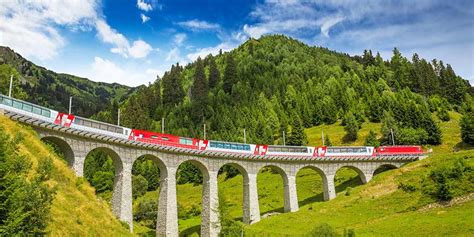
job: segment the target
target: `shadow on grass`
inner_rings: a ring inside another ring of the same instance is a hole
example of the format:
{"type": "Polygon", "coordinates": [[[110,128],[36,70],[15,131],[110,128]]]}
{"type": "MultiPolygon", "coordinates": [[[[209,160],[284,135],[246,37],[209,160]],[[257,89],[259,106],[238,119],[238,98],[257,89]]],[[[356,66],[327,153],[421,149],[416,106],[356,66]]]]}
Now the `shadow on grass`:
{"type": "Polygon", "coordinates": [[[200,227],[201,229],[200,225],[196,225],[191,227],[190,227],[186,229],[185,229],[179,233],[179,235],[180,237],[184,237],[188,236],[195,235],[199,236],[200,234],[200,227]]]}
{"type": "Polygon", "coordinates": [[[461,151],[464,150],[474,150],[474,145],[472,145],[462,142],[457,143],[453,148],[452,151],[455,152],[461,151]]]}

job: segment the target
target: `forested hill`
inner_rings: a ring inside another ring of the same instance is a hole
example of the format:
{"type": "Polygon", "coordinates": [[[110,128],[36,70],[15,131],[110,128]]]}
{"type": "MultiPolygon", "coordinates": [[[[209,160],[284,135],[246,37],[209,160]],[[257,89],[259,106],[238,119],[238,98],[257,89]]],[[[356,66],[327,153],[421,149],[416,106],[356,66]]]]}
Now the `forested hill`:
{"type": "MultiPolygon", "coordinates": [[[[165,118],[165,132],[194,137],[203,137],[203,123],[207,124],[207,138],[243,142],[243,128],[247,133],[247,143],[282,143],[282,130],[288,135],[287,144],[300,145],[305,143],[304,127],[335,123],[339,118],[347,128],[349,140],[356,138],[359,126],[366,121],[383,122],[381,143],[387,143],[389,131],[393,129],[397,143],[424,144],[439,144],[442,135],[436,121],[436,116],[443,120],[449,120],[448,110],[455,110],[461,112],[472,111],[472,89],[468,81],[456,75],[450,65],[438,60],[427,61],[415,54],[409,59],[403,56],[395,48],[390,60],[385,61],[377,54],[367,51],[361,56],[354,57],[319,47],[311,47],[286,36],[274,35],[249,40],[233,51],[200,59],[186,66],[175,65],[159,80],[148,87],[142,87],[122,105],[123,125],[131,127],[160,131],[161,117],[165,118]]],[[[101,113],[100,119],[113,122],[110,111],[101,113]]]]}
{"type": "Polygon", "coordinates": [[[69,97],[74,96],[73,113],[83,116],[89,117],[103,110],[106,110],[114,100],[118,102],[124,100],[135,89],[118,84],[111,84],[99,82],[94,82],[87,79],[66,74],[59,74],[34,64],[13,51],[9,48],[0,46],[0,91],[5,95],[8,91],[8,84],[12,73],[15,77],[15,89],[13,93],[16,98],[21,98],[59,111],[68,112],[69,97]]]}

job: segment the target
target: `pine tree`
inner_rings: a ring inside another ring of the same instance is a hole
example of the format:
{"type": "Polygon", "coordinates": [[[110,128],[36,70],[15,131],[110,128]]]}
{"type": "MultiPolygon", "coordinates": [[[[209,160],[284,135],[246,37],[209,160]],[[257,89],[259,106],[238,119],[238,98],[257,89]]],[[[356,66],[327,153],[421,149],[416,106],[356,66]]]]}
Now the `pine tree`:
{"type": "Polygon", "coordinates": [[[201,59],[202,58],[198,58],[196,64],[193,83],[191,88],[191,92],[192,112],[192,117],[195,119],[203,118],[205,115],[205,109],[207,108],[208,84],[205,76],[203,63],[201,59]]]}
{"type": "Polygon", "coordinates": [[[382,125],[381,129],[382,137],[382,144],[388,145],[392,145],[394,142],[392,138],[392,131],[393,133],[393,138],[397,134],[398,128],[396,120],[394,118],[392,113],[384,110],[384,114],[382,120],[382,125]]]}
{"type": "Polygon", "coordinates": [[[327,146],[333,146],[333,145],[328,134],[325,134],[324,139],[324,145],[327,146]]]}
{"type": "Polygon", "coordinates": [[[218,85],[220,78],[220,73],[218,68],[217,67],[214,57],[212,57],[210,58],[209,67],[209,88],[214,88],[218,85]]]}
{"type": "Polygon", "coordinates": [[[163,105],[168,106],[173,106],[178,104],[181,102],[185,95],[184,91],[181,84],[181,74],[182,68],[181,68],[178,63],[176,66],[173,65],[169,73],[168,72],[164,75],[162,80],[163,94],[163,105]]]}
{"type": "Polygon", "coordinates": [[[381,144],[380,143],[377,139],[376,137],[376,133],[372,130],[370,130],[369,133],[366,138],[365,141],[364,145],[367,146],[372,146],[377,147],[381,144]]]}
{"type": "Polygon", "coordinates": [[[235,62],[233,57],[232,54],[229,54],[226,59],[226,66],[225,68],[223,82],[224,80],[223,88],[224,92],[229,93],[231,93],[233,85],[237,82],[237,71],[235,62]]]}
{"type": "Polygon", "coordinates": [[[287,143],[288,145],[301,146],[306,144],[306,133],[305,135],[304,129],[300,120],[298,116],[295,116],[293,121],[293,125],[290,136],[287,143]]]}
{"type": "Polygon", "coordinates": [[[460,122],[461,132],[462,141],[468,144],[474,145],[474,112],[470,112],[463,115],[460,122]]]}
{"type": "Polygon", "coordinates": [[[344,128],[345,132],[346,130],[346,134],[345,138],[350,141],[354,141],[357,139],[358,135],[359,126],[357,121],[352,112],[350,112],[345,116],[345,120],[344,118],[346,124],[344,128]]]}

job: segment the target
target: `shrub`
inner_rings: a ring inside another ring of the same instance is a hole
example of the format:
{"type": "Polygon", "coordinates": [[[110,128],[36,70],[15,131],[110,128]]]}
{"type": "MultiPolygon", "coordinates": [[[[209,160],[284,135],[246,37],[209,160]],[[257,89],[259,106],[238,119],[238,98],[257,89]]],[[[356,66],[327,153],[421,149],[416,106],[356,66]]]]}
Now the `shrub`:
{"type": "Polygon", "coordinates": [[[443,108],[442,108],[440,109],[439,109],[437,113],[437,117],[441,120],[446,122],[450,120],[450,117],[448,112],[447,109],[443,108]]]}
{"type": "Polygon", "coordinates": [[[138,197],[142,196],[147,192],[148,188],[148,183],[146,179],[141,175],[134,175],[132,178],[132,194],[134,199],[138,198],[138,197]]]}
{"type": "Polygon", "coordinates": [[[474,145],[474,112],[470,112],[463,115],[460,122],[461,132],[462,141],[468,144],[474,145]]]}
{"type": "Polygon", "coordinates": [[[158,202],[154,200],[148,200],[140,202],[136,208],[134,215],[134,220],[140,222],[144,225],[150,228],[155,228],[156,226],[157,216],[158,206],[158,202]]]}
{"type": "Polygon", "coordinates": [[[406,192],[413,192],[417,190],[416,186],[410,183],[406,183],[402,182],[400,184],[399,182],[398,188],[406,192]]]}
{"type": "Polygon", "coordinates": [[[324,223],[322,223],[314,228],[310,231],[309,236],[320,237],[335,237],[339,236],[333,227],[328,224],[324,223]]]}
{"type": "Polygon", "coordinates": [[[91,183],[93,187],[95,187],[97,193],[100,193],[113,190],[114,178],[114,174],[110,172],[102,171],[101,171],[94,173],[91,183]]]}

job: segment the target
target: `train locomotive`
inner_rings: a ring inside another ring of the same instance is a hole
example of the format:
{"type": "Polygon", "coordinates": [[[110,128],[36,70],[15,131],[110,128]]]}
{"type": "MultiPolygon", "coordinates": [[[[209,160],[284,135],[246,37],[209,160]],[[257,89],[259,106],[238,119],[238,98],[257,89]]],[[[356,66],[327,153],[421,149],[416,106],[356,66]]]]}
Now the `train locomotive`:
{"type": "Polygon", "coordinates": [[[366,146],[355,146],[351,147],[335,146],[330,147],[326,146],[315,147],[311,146],[289,146],[258,144],[249,144],[233,142],[210,140],[205,140],[178,136],[123,127],[76,116],[72,114],[61,113],[50,109],[27,102],[9,97],[0,94],[0,109],[13,112],[31,117],[62,126],[113,137],[146,143],[197,150],[267,156],[308,157],[332,157],[336,158],[351,157],[399,156],[415,156],[422,155],[423,151],[421,146],[382,146],[378,147],[366,146]]]}

